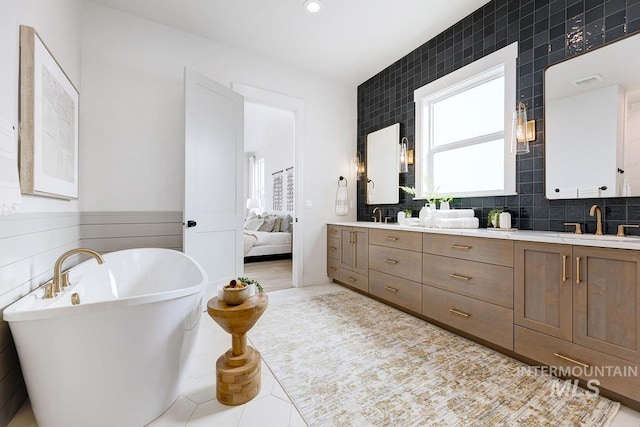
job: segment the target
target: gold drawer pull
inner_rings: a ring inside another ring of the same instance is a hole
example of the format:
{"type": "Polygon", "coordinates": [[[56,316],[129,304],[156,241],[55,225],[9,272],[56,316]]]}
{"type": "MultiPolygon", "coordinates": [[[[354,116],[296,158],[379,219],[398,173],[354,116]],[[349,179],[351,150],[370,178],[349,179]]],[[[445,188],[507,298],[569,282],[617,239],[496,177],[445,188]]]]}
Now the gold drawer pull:
{"type": "Polygon", "coordinates": [[[453,244],[455,245],[451,245],[451,248],[454,249],[468,250],[472,248],[471,246],[461,245],[453,244]]]}
{"type": "Polygon", "coordinates": [[[331,232],[334,233],[338,233],[338,230],[336,229],[332,229],[331,232]]]}
{"type": "Polygon", "coordinates": [[[339,248],[331,246],[329,249],[332,250],[336,250],[339,248]]]}
{"type": "Polygon", "coordinates": [[[471,280],[471,277],[464,276],[456,274],[450,274],[450,277],[454,279],[462,280],[467,281],[471,280]]]}
{"type": "Polygon", "coordinates": [[[580,276],[580,272],[581,266],[580,268],[581,261],[581,257],[576,257],[576,284],[580,284],[581,281],[580,276]]]}
{"type": "Polygon", "coordinates": [[[389,264],[398,264],[398,261],[396,260],[390,259],[386,259],[383,261],[389,264]]]}
{"type": "Polygon", "coordinates": [[[357,279],[350,276],[346,278],[348,278],[348,279],[354,282],[358,281],[357,280],[357,279]]]}
{"type": "Polygon", "coordinates": [[[337,271],[337,268],[335,267],[329,267],[329,269],[333,271],[337,271]]]}
{"type": "Polygon", "coordinates": [[[398,289],[397,289],[387,286],[386,285],[384,289],[391,292],[395,293],[398,292],[398,289]]]}
{"type": "Polygon", "coordinates": [[[397,237],[387,236],[386,235],[385,240],[392,241],[397,241],[398,239],[397,237]]]}
{"type": "Polygon", "coordinates": [[[462,316],[467,318],[471,316],[471,315],[457,310],[452,308],[453,309],[449,309],[449,312],[462,316]]]}
{"type": "Polygon", "coordinates": [[[590,365],[585,363],[563,355],[559,353],[554,353],[554,357],[555,356],[566,361],[570,362],[583,367],[584,368],[590,368],[590,365]]]}
{"type": "Polygon", "coordinates": [[[562,260],[562,282],[566,282],[567,278],[566,271],[566,266],[567,256],[565,255],[563,255],[562,260]]]}

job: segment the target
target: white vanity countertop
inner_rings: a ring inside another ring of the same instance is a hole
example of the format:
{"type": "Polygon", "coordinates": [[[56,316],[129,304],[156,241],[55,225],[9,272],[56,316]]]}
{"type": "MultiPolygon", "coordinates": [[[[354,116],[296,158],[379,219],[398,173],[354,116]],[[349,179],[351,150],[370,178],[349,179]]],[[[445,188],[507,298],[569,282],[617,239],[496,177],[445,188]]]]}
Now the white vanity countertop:
{"type": "Polygon", "coordinates": [[[576,245],[585,246],[640,250],[640,237],[636,236],[618,237],[612,234],[600,236],[592,234],[583,234],[577,235],[571,232],[536,231],[526,230],[511,231],[489,230],[485,228],[471,229],[448,229],[428,228],[417,226],[400,225],[396,223],[389,224],[369,222],[331,222],[330,225],[345,226],[352,226],[393,230],[412,231],[416,232],[464,236],[502,239],[576,245]]]}

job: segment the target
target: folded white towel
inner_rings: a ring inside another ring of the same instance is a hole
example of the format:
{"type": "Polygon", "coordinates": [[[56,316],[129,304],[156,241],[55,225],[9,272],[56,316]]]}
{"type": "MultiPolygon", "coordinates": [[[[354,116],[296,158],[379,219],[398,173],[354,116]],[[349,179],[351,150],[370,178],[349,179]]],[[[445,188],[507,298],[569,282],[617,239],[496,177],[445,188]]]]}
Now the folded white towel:
{"type": "Polygon", "coordinates": [[[342,215],[340,216],[348,215],[348,196],[347,189],[346,185],[344,186],[338,186],[336,198],[336,202],[335,211],[336,215],[342,215]]]}
{"type": "Polygon", "coordinates": [[[435,223],[436,228],[458,229],[469,228],[479,228],[479,222],[478,218],[474,217],[472,218],[436,218],[435,223]]]}
{"type": "Polygon", "coordinates": [[[436,218],[471,218],[475,216],[474,209],[451,209],[449,210],[436,210],[436,218]]]}

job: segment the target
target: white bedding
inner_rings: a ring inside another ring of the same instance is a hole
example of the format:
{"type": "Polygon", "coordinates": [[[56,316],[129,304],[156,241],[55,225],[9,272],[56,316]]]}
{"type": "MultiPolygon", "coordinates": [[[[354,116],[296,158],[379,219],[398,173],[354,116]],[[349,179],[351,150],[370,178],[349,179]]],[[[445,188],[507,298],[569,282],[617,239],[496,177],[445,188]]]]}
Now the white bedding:
{"type": "Polygon", "coordinates": [[[244,230],[245,235],[251,235],[256,237],[256,241],[248,252],[245,253],[245,256],[257,256],[277,254],[290,253],[291,251],[291,232],[269,232],[244,230]]]}

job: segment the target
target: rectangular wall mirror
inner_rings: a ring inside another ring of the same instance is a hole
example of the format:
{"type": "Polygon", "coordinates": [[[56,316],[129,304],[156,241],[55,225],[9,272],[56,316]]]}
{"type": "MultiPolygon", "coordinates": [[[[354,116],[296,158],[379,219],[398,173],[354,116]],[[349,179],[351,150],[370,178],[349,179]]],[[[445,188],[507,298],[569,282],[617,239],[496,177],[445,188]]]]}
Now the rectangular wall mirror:
{"type": "Polygon", "coordinates": [[[367,204],[397,204],[399,201],[399,153],[400,123],[395,124],[371,133],[367,135],[366,144],[367,162],[366,166],[367,176],[367,204]]]}
{"type": "Polygon", "coordinates": [[[565,199],[640,196],[640,54],[640,33],[600,47],[551,66],[545,70],[544,81],[545,116],[545,194],[548,199],[565,199]]]}

